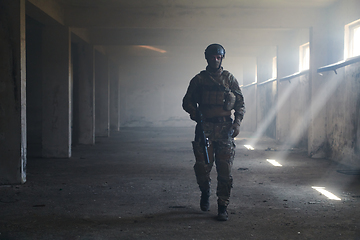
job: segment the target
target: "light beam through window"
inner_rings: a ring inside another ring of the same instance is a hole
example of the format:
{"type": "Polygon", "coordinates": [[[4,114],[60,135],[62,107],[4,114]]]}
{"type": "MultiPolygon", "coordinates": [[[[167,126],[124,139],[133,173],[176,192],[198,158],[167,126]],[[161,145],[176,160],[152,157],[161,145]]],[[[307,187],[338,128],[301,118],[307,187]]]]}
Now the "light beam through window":
{"type": "Polygon", "coordinates": [[[325,191],[325,187],[317,187],[313,186],[312,188],[316,190],[327,197],[328,198],[332,200],[336,200],[340,201],[341,199],[332,193],[326,190],[325,191]]]}
{"type": "Polygon", "coordinates": [[[249,150],[254,150],[254,148],[250,145],[245,145],[243,146],[249,150]]]}
{"type": "Polygon", "coordinates": [[[274,166],[282,167],[282,165],[275,160],[273,159],[268,159],[266,160],[274,166]]]}

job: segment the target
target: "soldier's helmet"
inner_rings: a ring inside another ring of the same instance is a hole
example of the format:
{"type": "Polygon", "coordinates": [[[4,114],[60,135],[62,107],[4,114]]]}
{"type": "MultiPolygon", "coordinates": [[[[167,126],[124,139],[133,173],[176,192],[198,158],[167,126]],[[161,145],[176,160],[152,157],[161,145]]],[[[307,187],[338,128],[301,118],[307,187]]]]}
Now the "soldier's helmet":
{"type": "Polygon", "coordinates": [[[216,55],[221,55],[223,59],[225,56],[225,50],[223,46],[219,44],[211,44],[206,48],[205,52],[205,56],[206,60],[209,56],[216,55]]]}

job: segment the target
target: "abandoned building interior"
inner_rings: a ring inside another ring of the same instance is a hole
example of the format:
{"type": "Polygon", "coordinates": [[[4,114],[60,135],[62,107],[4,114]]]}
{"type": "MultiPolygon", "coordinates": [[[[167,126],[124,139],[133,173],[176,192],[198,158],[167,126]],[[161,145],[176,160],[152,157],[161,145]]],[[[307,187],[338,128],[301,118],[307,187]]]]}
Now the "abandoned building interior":
{"type": "Polygon", "coordinates": [[[360,239],[359,211],[360,179],[360,0],[352,0],[85,0],[0,0],[0,239],[334,239],[360,239]],[[195,123],[182,108],[181,103],[191,78],[206,67],[204,49],[211,43],[220,43],[227,52],[222,65],[235,76],[244,95],[246,110],[239,135],[235,140],[237,146],[233,169],[234,183],[229,210],[229,222],[219,224],[210,217],[215,214],[215,192],[209,214],[198,210],[199,193],[193,170],[194,158],[191,146],[195,123]],[[333,197],[326,198],[325,187],[333,197]]]}

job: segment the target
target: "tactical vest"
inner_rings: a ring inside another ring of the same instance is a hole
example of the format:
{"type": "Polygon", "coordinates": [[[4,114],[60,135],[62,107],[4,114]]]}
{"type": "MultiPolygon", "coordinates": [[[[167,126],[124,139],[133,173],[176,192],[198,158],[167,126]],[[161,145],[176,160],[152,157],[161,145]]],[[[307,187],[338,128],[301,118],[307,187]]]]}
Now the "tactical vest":
{"type": "MultiPolygon", "coordinates": [[[[200,105],[217,106],[223,106],[223,110],[230,111],[234,107],[236,99],[236,96],[231,91],[229,87],[230,86],[225,86],[222,84],[218,82],[210,76],[203,73],[199,73],[201,80],[201,86],[199,103],[200,105]]],[[[228,77],[228,75],[224,76],[221,77],[228,77]]]]}

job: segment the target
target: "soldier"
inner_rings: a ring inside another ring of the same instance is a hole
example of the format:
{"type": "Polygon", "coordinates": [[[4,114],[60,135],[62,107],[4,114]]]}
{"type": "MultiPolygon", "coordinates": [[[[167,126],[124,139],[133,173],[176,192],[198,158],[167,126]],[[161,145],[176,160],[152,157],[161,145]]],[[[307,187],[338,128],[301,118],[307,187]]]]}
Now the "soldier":
{"type": "Polygon", "coordinates": [[[243,118],[245,111],[243,96],[236,79],[231,73],[223,69],[221,65],[225,55],[225,50],[220,44],[210,44],[205,51],[205,59],[207,60],[208,66],[191,80],[182,104],[184,110],[189,113],[191,119],[198,122],[195,131],[195,138],[192,143],[194,153],[196,160],[194,167],[197,182],[201,191],[200,205],[201,211],[208,211],[210,205],[209,201],[210,193],[210,173],[215,160],[217,174],[217,193],[218,213],[217,218],[220,222],[228,220],[227,208],[233,181],[231,170],[235,153],[234,137],[238,136],[240,129],[240,124],[243,118]],[[209,164],[205,162],[204,146],[202,146],[201,135],[198,116],[199,109],[202,113],[203,117],[202,128],[209,144],[208,146],[209,164]],[[234,120],[231,117],[233,112],[234,120]]]}

